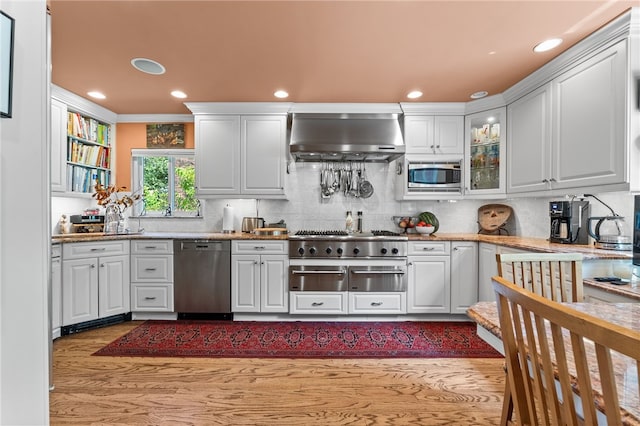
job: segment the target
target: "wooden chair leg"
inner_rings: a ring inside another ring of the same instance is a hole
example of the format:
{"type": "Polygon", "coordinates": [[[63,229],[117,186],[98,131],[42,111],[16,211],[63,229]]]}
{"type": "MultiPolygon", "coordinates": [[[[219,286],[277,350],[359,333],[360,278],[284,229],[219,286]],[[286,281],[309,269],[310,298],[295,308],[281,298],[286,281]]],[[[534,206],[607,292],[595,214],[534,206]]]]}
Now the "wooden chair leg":
{"type": "Polygon", "coordinates": [[[505,384],[504,396],[502,408],[501,418],[500,425],[503,426],[507,426],[511,424],[513,413],[513,401],[510,389],[508,380],[505,376],[506,381],[505,384]]]}

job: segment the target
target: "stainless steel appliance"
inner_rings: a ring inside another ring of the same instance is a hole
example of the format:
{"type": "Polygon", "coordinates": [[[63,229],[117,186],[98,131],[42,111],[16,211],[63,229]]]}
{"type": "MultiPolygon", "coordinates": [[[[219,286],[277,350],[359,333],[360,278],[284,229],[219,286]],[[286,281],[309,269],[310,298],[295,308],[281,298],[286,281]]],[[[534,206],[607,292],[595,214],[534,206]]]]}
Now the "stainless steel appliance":
{"type": "Polygon", "coordinates": [[[595,247],[598,248],[612,250],[627,251],[632,250],[632,244],[631,237],[623,235],[622,227],[620,223],[625,218],[615,215],[617,216],[591,217],[588,220],[588,233],[595,241],[595,247]],[[606,223],[610,223],[614,224],[614,232],[608,231],[608,234],[601,232],[601,227],[606,223]],[[593,222],[596,222],[595,227],[593,226],[593,222]]]}
{"type": "Polygon", "coordinates": [[[401,123],[401,109],[397,108],[394,112],[370,114],[366,113],[335,114],[325,113],[295,113],[290,116],[288,128],[290,143],[290,153],[296,161],[348,161],[389,162],[405,154],[405,148],[401,123]]]}
{"type": "Polygon", "coordinates": [[[231,245],[229,240],[222,241],[196,240],[174,240],[174,305],[180,317],[184,314],[231,314],[231,245]]]}
{"type": "Polygon", "coordinates": [[[462,159],[458,160],[444,161],[432,161],[408,162],[407,167],[407,186],[409,192],[437,192],[460,193],[462,185],[462,173],[461,171],[462,159]]]}
{"type": "Polygon", "coordinates": [[[247,233],[251,233],[255,229],[264,227],[264,219],[260,217],[244,217],[242,221],[242,232],[247,233]]]}
{"type": "Polygon", "coordinates": [[[549,204],[550,228],[550,234],[549,241],[554,243],[571,244],[588,244],[588,230],[587,221],[590,210],[589,201],[576,201],[564,200],[562,201],[551,201],[549,204]]]}
{"type": "Polygon", "coordinates": [[[401,292],[406,290],[407,280],[407,236],[389,231],[377,231],[349,234],[345,231],[318,231],[302,230],[289,237],[289,255],[290,259],[289,278],[289,291],[343,291],[366,292],[401,292]]]}

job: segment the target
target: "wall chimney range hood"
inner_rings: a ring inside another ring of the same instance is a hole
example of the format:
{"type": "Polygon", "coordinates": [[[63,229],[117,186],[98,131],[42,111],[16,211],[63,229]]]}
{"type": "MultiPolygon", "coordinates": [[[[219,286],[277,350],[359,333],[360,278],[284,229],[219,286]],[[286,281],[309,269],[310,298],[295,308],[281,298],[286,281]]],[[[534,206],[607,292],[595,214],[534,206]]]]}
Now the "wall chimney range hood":
{"type": "Polygon", "coordinates": [[[308,162],[341,161],[389,162],[405,154],[405,148],[401,123],[401,114],[391,113],[350,113],[346,114],[324,113],[294,113],[290,115],[289,126],[290,153],[296,161],[308,162]]]}

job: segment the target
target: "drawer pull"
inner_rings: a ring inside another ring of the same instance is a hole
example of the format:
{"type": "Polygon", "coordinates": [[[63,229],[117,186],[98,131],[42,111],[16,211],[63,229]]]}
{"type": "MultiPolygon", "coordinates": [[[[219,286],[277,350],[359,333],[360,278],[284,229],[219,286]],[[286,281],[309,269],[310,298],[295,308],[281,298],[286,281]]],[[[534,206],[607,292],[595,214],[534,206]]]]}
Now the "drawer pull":
{"type": "Polygon", "coordinates": [[[321,275],[325,274],[332,275],[342,275],[346,274],[346,270],[327,270],[329,271],[321,270],[306,270],[302,271],[298,270],[293,270],[291,273],[294,275],[321,275]]]}
{"type": "Polygon", "coordinates": [[[264,250],[267,248],[264,246],[254,246],[254,249],[257,250],[264,250]]]}
{"type": "Polygon", "coordinates": [[[152,297],[148,296],[144,298],[146,299],[144,300],[155,300],[156,298],[157,297],[152,297]]]}
{"type": "Polygon", "coordinates": [[[145,271],[155,271],[158,269],[156,268],[145,268],[145,271]]]}
{"type": "Polygon", "coordinates": [[[423,251],[432,251],[436,249],[433,247],[423,247],[423,251]]]}
{"type": "Polygon", "coordinates": [[[378,306],[382,306],[383,304],[383,302],[371,302],[371,306],[377,307],[378,306]]]}
{"type": "Polygon", "coordinates": [[[158,247],[156,246],[146,246],[143,248],[148,249],[155,249],[158,247]]]}
{"type": "Polygon", "coordinates": [[[321,306],[325,303],[323,302],[312,302],[312,304],[310,305],[315,306],[321,306]]]}
{"type": "Polygon", "coordinates": [[[368,275],[404,275],[404,271],[400,270],[351,270],[351,273],[355,275],[359,274],[368,275]]]}
{"type": "Polygon", "coordinates": [[[104,251],[107,249],[104,247],[100,248],[92,248],[89,250],[93,252],[100,251],[104,251]]]}

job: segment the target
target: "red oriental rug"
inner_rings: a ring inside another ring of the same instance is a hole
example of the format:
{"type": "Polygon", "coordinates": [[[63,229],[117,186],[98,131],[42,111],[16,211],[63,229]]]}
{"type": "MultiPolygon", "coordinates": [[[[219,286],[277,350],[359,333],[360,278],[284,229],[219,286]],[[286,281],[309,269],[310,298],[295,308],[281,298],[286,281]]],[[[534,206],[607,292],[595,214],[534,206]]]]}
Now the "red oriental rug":
{"type": "Polygon", "coordinates": [[[176,357],[277,358],[495,358],[503,356],[476,335],[475,323],[467,322],[252,322],[179,320],[175,321],[147,321],[98,351],[93,355],[120,356],[176,357]]]}

